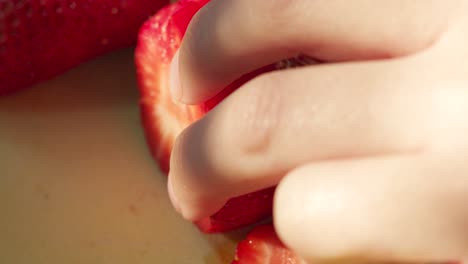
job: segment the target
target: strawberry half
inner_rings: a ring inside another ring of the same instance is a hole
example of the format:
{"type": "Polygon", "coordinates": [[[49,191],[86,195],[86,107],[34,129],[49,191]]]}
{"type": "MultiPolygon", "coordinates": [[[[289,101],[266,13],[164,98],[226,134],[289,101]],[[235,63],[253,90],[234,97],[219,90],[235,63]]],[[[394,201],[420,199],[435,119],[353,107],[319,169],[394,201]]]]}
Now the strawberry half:
{"type": "MultiPolygon", "coordinates": [[[[230,264],[306,264],[307,262],[302,259],[288,248],[281,242],[274,229],[273,225],[269,224],[265,225],[261,225],[256,227],[248,234],[246,238],[239,243],[237,247],[234,259],[230,264]]],[[[437,262],[441,264],[460,264],[463,262],[453,261],[449,261],[445,262],[437,262]]],[[[387,262],[381,262],[384,263],[410,263],[408,262],[398,262],[391,261],[387,262]]],[[[350,259],[348,263],[358,263],[350,259]]],[[[341,260],[340,263],[346,263],[345,260],[341,260]]]]}
{"type": "Polygon", "coordinates": [[[25,0],[0,0],[0,96],[51,78],[87,60],[110,51],[132,45],[136,42],[137,34],[142,23],[169,1],[164,0],[25,0]]]}
{"type": "MultiPolygon", "coordinates": [[[[169,66],[173,56],[178,49],[187,27],[192,17],[209,0],[183,0],[164,8],[142,26],[140,33],[135,58],[141,98],[142,119],[148,143],[153,156],[158,162],[161,168],[166,174],[169,170],[170,154],[175,140],[182,130],[203,116],[218,103],[243,83],[262,72],[272,70],[274,66],[268,66],[257,71],[246,75],[230,85],[214,98],[201,105],[191,106],[173,103],[169,91],[169,66]]],[[[223,232],[256,222],[270,215],[272,210],[272,200],[274,187],[261,191],[230,199],[222,209],[210,217],[197,222],[198,227],[205,232],[223,232]]]]}
{"type": "Polygon", "coordinates": [[[272,225],[263,225],[255,227],[247,236],[246,239],[242,241],[238,244],[234,260],[231,264],[305,264],[306,262],[302,260],[291,251],[285,247],[285,246],[278,238],[272,225]]]}

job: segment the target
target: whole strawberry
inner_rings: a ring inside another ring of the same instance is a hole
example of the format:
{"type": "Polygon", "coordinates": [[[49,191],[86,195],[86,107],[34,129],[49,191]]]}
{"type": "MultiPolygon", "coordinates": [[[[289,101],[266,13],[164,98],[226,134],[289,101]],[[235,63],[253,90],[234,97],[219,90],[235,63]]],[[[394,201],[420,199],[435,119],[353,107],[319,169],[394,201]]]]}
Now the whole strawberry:
{"type": "Polygon", "coordinates": [[[139,26],[151,15],[169,1],[165,0],[0,0],[0,96],[32,85],[41,81],[47,80],[87,60],[110,51],[135,44],[139,26]]]}

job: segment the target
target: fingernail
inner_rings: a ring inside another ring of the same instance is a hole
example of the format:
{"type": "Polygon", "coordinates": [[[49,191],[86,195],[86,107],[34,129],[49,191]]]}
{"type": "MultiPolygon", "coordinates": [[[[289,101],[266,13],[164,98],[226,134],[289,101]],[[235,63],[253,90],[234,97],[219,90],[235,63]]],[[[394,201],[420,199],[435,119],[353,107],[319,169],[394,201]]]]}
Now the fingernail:
{"type": "Polygon", "coordinates": [[[182,213],[180,205],[174,193],[173,185],[171,180],[172,176],[171,178],[169,175],[167,185],[168,190],[168,194],[171,202],[173,206],[178,213],[182,213]]]}
{"type": "Polygon", "coordinates": [[[182,96],[182,89],[180,81],[179,64],[179,51],[177,51],[174,56],[171,63],[170,68],[170,77],[169,75],[170,81],[169,79],[170,91],[171,95],[174,102],[179,102],[182,96]]]}

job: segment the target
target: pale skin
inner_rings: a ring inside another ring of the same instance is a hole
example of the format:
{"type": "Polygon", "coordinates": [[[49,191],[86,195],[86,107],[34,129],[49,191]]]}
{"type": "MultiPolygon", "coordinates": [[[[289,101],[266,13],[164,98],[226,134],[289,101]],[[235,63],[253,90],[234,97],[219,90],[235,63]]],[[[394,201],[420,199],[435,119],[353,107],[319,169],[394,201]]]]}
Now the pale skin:
{"type": "Polygon", "coordinates": [[[205,117],[185,130],[177,140],[172,157],[168,187],[174,206],[186,219],[195,220],[216,212],[229,198],[278,184],[274,200],[274,225],[282,241],[305,259],[317,262],[352,258],[367,261],[399,261],[432,262],[468,259],[468,0],[402,0],[384,1],[364,0],[268,0],[213,0],[194,17],[172,66],[173,97],[176,101],[193,104],[205,101],[242,74],[267,64],[302,53],[321,60],[324,64],[286,70],[261,75],[241,87],[205,117]]]}

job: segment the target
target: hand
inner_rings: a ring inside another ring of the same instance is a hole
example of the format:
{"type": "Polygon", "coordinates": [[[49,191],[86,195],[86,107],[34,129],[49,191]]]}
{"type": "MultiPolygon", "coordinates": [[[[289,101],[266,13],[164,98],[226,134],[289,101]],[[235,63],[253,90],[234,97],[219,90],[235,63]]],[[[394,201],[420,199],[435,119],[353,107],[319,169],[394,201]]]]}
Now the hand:
{"type": "Polygon", "coordinates": [[[267,64],[302,53],[327,63],[264,74],[247,83],[226,99],[205,117],[185,130],[178,139],[172,156],[169,187],[173,202],[186,219],[195,220],[216,212],[229,198],[278,184],[274,205],[274,224],[282,240],[306,259],[323,261],[345,258],[358,258],[366,260],[425,261],[442,261],[465,259],[468,247],[468,139],[468,1],[395,0],[376,3],[370,0],[346,1],[313,1],[307,0],[283,1],[213,0],[193,18],[173,67],[174,98],[185,103],[196,103],[204,101],[241,75],[267,64]]]}

